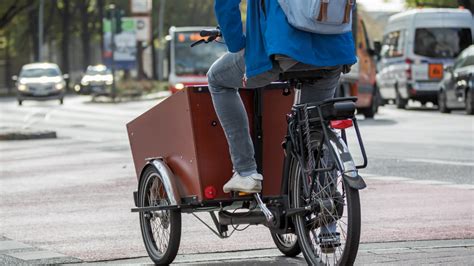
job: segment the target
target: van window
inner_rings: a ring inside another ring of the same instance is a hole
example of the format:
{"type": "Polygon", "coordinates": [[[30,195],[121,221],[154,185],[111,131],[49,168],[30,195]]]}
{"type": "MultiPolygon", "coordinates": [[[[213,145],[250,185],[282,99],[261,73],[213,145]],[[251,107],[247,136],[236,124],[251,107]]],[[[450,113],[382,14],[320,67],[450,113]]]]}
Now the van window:
{"type": "Polygon", "coordinates": [[[414,53],[418,55],[435,58],[453,58],[459,55],[460,52],[472,44],[472,39],[471,30],[468,28],[417,28],[415,34],[415,44],[414,53]]]}
{"type": "Polygon", "coordinates": [[[382,47],[381,54],[384,57],[389,57],[387,58],[395,57],[399,57],[403,56],[404,46],[405,43],[404,38],[405,40],[404,35],[405,37],[404,31],[394,31],[384,36],[383,45],[382,47]]]}

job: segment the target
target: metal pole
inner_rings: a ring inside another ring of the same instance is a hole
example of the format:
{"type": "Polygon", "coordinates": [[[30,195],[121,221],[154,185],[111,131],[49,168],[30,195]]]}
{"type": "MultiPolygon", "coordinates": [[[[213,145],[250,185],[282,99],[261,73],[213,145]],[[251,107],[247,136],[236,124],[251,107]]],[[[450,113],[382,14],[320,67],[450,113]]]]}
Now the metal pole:
{"type": "Polygon", "coordinates": [[[42,47],[43,43],[43,34],[44,34],[43,30],[43,26],[44,6],[44,0],[40,0],[39,5],[38,27],[38,61],[43,61],[42,47]]]}
{"type": "Polygon", "coordinates": [[[111,21],[110,19],[111,25],[111,41],[112,57],[111,70],[113,79],[112,82],[112,90],[111,97],[113,102],[115,102],[116,92],[115,70],[115,54],[116,46],[115,42],[116,24],[116,9],[114,5],[110,5],[111,13],[111,21]]]}
{"type": "Polygon", "coordinates": [[[159,80],[163,80],[163,70],[164,68],[163,61],[164,55],[163,57],[164,49],[162,45],[164,31],[163,26],[164,28],[164,11],[166,4],[166,0],[162,0],[160,1],[159,20],[159,30],[158,37],[160,45],[160,47],[158,50],[158,78],[159,80]]]}

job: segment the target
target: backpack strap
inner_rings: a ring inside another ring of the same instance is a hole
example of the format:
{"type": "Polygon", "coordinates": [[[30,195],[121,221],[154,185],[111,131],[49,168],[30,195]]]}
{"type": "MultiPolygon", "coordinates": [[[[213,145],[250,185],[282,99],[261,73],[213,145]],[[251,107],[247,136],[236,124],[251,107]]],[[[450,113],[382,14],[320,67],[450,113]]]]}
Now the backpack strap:
{"type": "Polygon", "coordinates": [[[345,8],[344,18],[343,23],[346,24],[350,23],[350,17],[352,9],[354,4],[354,0],[347,0],[345,8]]]}
{"type": "Polygon", "coordinates": [[[329,0],[321,0],[320,5],[320,11],[317,20],[321,22],[321,21],[325,21],[327,20],[327,16],[328,10],[329,0]]]}

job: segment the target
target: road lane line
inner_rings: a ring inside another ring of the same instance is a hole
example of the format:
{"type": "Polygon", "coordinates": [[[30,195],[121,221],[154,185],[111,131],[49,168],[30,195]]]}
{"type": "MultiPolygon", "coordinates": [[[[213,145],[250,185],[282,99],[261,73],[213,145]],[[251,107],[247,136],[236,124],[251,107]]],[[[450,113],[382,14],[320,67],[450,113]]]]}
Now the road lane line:
{"type": "Polygon", "coordinates": [[[448,165],[467,166],[474,166],[474,162],[468,162],[450,161],[441,160],[427,159],[402,159],[400,160],[411,162],[419,162],[424,163],[439,164],[448,165]]]}
{"type": "Polygon", "coordinates": [[[422,185],[429,185],[440,186],[459,189],[468,190],[474,190],[474,185],[470,184],[458,184],[451,182],[446,181],[430,180],[424,180],[426,179],[421,180],[412,178],[395,176],[384,176],[372,174],[362,174],[363,179],[371,180],[388,181],[386,182],[393,181],[399,181],[400,183],[404,183],[422,185]]]}

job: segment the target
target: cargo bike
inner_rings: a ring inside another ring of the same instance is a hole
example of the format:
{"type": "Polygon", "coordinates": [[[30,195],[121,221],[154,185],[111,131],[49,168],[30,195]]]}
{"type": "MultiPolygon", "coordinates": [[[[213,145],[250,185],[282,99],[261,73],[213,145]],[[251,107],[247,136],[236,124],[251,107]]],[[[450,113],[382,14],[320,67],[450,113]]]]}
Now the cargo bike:
{"type": "MultiPolygon", "coordinates": [[[[277,247],[285,256],[295,257],[302,252],[309,265],[352,265],[356,257],[359,243],[361,221],[359,191],[367,186],[357,170],[367,166],[367,158],[355,114],[356,97],[336,98],[316,103],[297,103],[295,96],[304,83],[316,80],[321,77],[321,70],[306,69],[281,73],[280,82],[258,89],[240,89],[240,94],[247,111],[254,144],[258,171],[264,175],[263,190],[259,194],[225,193],[221,189],[232,173],[232,166],[224,133],[214,110],[209,90],[206,86],[188,87],[168,98],[127,124],[127,128],[138,181],[138,190],[134,192],[135,207],[131,212],[138,212],[144,245],[151,259],[157,264],[170,264],[178,253],[181,235],[181,214],[192,214],[220,238],[229,238],[238,225],[262,225],[267,226],[277,247]],[[346,132],[349,128],[354,130],[363,160],[362,165],[356,165],[347,146],[346,132]],[[214,224],[208,224],[196,215],[197,212],[208,212],[214,224]]],[[[212,35],[214,31],[203,31],[202,35],[212,35]]]]}

